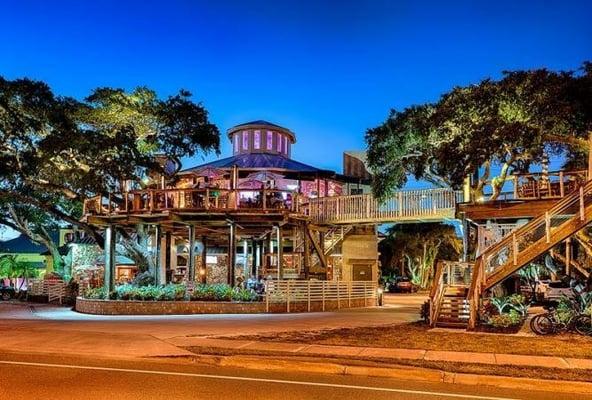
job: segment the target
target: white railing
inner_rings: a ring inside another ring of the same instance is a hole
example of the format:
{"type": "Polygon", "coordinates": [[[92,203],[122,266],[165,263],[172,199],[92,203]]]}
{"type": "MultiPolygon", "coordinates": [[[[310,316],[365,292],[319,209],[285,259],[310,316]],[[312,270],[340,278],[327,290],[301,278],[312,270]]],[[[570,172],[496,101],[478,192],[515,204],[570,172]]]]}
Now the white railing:
{"type": "Polygon", "coordinates": [[[306,281],[300,280],[271,280],[266,283],[265,297],[266,307],[266,311],[269,312],[271,303],[285,303],[287,312],[290,312],[291,306],[295,303],[306,303],[306,307],[307,311],[311,311],[311,303],[320,303],[324,312],[326,304],[330,301],[337,303],[337,308],[346,307],[351,307],[352,300],[364,299],[364,305],[375,305],[377,297],[378,289],[376,282],[366,281],[320,281],[310,280],[306,281]]]}
{"type": "Polygon", "coordinates": [[[449,189],[423,189],[421,190],[409,190],[397,192],[383,202],[379,201],[370,194],[328,197],[310,199],[305,209],[307,213],[315,222],[324,223],[349,223],[372,222],[391,222],[420,219],[425,220],[439,220],[455,217],[456,204],[462,201],[462,192],[449,189]]]}
{"type": "Polygon", "coordinates": [[[66,283],[61,280],[41,280],[37,279],[35,280],[30,280],[28,283],[28,290],[27,292],[28,296],[48,296],[48,302],[52,301],[57,300],[61,303],[66,294],[66,283]]]}

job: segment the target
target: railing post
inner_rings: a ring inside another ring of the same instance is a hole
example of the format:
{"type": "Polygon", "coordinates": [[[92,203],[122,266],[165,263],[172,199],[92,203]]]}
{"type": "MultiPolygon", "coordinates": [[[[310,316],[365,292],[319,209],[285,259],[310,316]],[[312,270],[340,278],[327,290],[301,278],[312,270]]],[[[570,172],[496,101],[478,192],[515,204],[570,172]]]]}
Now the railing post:
{"type": "Polygon", "coordinates": [[[519,176],[515,175],[513,177],[513,185],[514,199],[518,199],[518,177],[519,176]]]}
{"type": "Polygon", "coordinates": [[[322,310],[325,311],[325,285],[326,281],[322,281],[322,310]]]}
{"type": "Polygon", "coordinates": [[[287,312],[290,313],[290,301],[291,297],[290,288],[290,280],[287,280],[287,312]]]}
{"type": "Polygon", "coordinates": [[[402,191],[399,191],[398,196],[398,206],[399,216],[402,217],[403,215],[403,195],[402,191]]]}
{"type": "Polygon", "coordinates": [[[585,220],[585,216],[584,197],[584,190],[583,186],[580,186],[579,191],[580,197],[579,195],[580,211],[580,217],[581,221],[584,221],[585,220]]]}
{"type": "Polygon", "coordinates": [[[516,238],[516,234],[514,233],[512,233],[513,258],[513,262],[515,266],[517,265],[518,261],[517,262],[518,248],[518,244],[516,238]]]}
{"type": "Polygon", "coordinates": [[[267,206],[266,204],[267,196],[267,191],[264,189],[263,188],[262,195],[262,204],[263,210],[266,210],[267,206]]]}
{"type": "Polygon", "coordinates": [[[564,183],[564,175],[563,171],[560,171],[559,174],[560,183],[559,181],[560,189],[560,197],[562,197],[563,198],[565,194],[564,183]]]}
{"type": "Polygon", "coordinates": [[[307,307],[309,313],[311,310],[311,282],[312,281],[308,280],[307,287],[307,307]]]}
{"type": "Polygon", "coordinates": [[[206,189],[206,193],[204,201],[205,208],[207,211],[210,207],[210,193],[209,189],[206,189]]]}
{"type": "Polygon", "coordinates": [[[352,281],[349,281],[348,288],[348,308],[351,308],[351,295],[352,285],[352,281]]]}
{"type": "Polygon", "coordinates": [[[550,216],[548,211],[546,211],[545,214],[545,221],[546,239],[547,243],[550,243],[551,239],[551,235],[550,216]]]}
{"type": "Polygon", "coordinates": [[[154,209],[154,192],[151,190],[149,193],[150,211],[152,212],[154,209]]]}
{"type": "Polygon", "coordinates": [[[266,282],[264,285],[264,289],[266,305],[266,312],[269,313],[269,297],[268,286],[266,282]]]}

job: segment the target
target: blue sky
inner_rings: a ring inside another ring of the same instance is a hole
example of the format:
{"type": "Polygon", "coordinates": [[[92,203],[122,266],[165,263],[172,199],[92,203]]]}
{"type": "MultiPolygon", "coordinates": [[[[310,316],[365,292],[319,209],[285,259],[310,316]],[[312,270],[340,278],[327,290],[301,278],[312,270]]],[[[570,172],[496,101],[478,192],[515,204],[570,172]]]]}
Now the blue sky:
{"type": "MultiPolygon", "coordinates": [[[[203,103],[222,132],[234,124],[256,119],[267,119],[296,131],[298,142],[294,149],[294,158],[321,167],[341,171],[342,151],[364,148],[363,136],[366,129],[382,122],[390,109],[433,100],[455,85],[464,85],[488,77],[497,77],[502,70],[547,67],[554,69],[575,69],[585,60],[592,59],[592,2],[502,1],[489,2],[369,1],[140,1],[4,1],[0,15],[0,75],[10,78],[25,76],[45,80],[60,94],[84,98],[94,86],[132,87],[144,84],[167,96],[180,88],[188,89],[203,103]]],[[[231,152],[224,134],[223,156],[231,152]]]]}

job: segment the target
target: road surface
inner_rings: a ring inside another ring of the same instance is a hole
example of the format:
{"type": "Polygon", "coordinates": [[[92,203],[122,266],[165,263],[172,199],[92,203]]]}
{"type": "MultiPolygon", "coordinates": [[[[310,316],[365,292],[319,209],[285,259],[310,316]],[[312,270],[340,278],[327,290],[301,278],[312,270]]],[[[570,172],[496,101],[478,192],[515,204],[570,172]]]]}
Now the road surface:
{"type": "Polygon", "coordinates": [[[266,399],[274,400],[319,399],[327,400],[362,399],[374,400],[391,399],[485,399],[494,400],[527,399],[554,400],[586,398],[581,396],[491,388],[486,386],[470,386],[402,381],[390,379],[337,376],[297,372],[267,372],[196,364],[181,360],[173,362],[165,360],[138,360],[132,361],[99,359],[87,357],[11,354],[4,353],[0,358],[0,399],[21,400],[70,400],[106,400],[211,399],[215,400],[266,399]]]}

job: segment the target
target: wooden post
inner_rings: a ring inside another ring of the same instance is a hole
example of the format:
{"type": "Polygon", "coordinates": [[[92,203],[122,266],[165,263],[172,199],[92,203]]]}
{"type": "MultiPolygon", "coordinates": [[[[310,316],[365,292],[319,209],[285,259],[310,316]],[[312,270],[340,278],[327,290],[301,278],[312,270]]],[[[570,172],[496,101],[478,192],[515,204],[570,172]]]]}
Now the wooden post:
{"type": "Polygon", "coordinates": [[[309,279],[307,282],[307,307],[309,313],[311,310],[311,282],[309,279]]]}
{"type": "Polygon", "coordinates": [[[588,140],[589,148],[588,161],[587,180],[588,180],[592,179],[592,131],[591,131],[589,132],[588,133],[588,140]]]}
{"type": "Polygon", "coordinates": [[[105,298],[109,300],[109,294],[114,291],[115,287],[115,265],[116,261],[115,256],[115,242],[116,236],[115,227],[111,224],[107,226],[105,231],[104,248],[105,263],[104,268],[104,284],[105,298]]]}
{"type": "Polygon", "coordinates": [[[228,246],[228,264],[227,283],[233,288],[235,284],[235,272],[236,246],[235,226],[233,222],[229,223],[228,246]]]}
{"type": "Polygon", "coordinates": [[[206,262],[207,256],[207,239],[204,235],[201,240],[203,245],[201,257],[201,261],[200,282],[202,283],[206,283],[207,279],[207,260],[206,262]]]}
{"type": "Polygon", "coordinates": [[[515,266],[517,265],[518,261],[518,244],[516,239],[516,235],[513,231],[512,236],[513,262],[515,266]]]}
{"type": "Polygon", "coordinates": [[[579,197],[580,213],[580,217],[581,221],[584,221],[585,219],[585,215],[584,196],[584,190],[583,186],[580,186],[579,191],[579,197]]]}
{"type": "Polygon", "coordinates": [[[162,266],[162,255],[161,257],[162,249],[162,229],[160,225],[155,225],[155,231],[154,235],[155,245],[155,264],[154,262],[155,267],[153,272],[154,284],[157,285],[161,284],[160,279],[160,270],[162,266]]]}
{"type": "Polygon", "coordinates": [[[519,176],[515,175],[513,177],[513,183],[514,199],[518,199],[518,177],[519,176]]]}
{"type": "Polygon", "coordinates": [[[188,264],[188,274],[187,278],[189,282],[195,282],[195,225],[189,225],[188,228],[189,252],[188,257],[189,257],[188,264]]]}
{"type": "Polygon", "coordinates": [[[548,211],[546,211],[545,214],[545,225],[546,239],[547,243],[550,243],[551,239],[550,234],[551,229],[550,222],[550,216],[548,211]]]}
{"type": "Polygon", "coordinates": [[[288,279],[287,284],[287,292],[286,296],[287,306],[287,312],[290,313],[290,299],[291,295],[290,288],[290,282],[288,279]]]}
{"type": "Polygon", "coordinates": [[[564,175],[563,171],[561,171],[559,172],[560,188],[560,196],[562,199],[565,195],[564,179],[564,175]]]}
{"type": "MultiPolygon", "coordinates": [[[[304,271],[305,279],[309,279],[310,275],[310,256],[311,258],[309,240],[307,233],[303,231],[303,236],[304,258],[303,263],[304,261],[304,271]]],[[[306,229],[303,224],[302,226],[302,230],[306,229]]]]}
{"type": "Polygon", "coordinates": [[[572,245],[571,238],[567,238],[565,242],[566,247],[565,252],[565,274],[570,277],[571,269],[571,265],[572,245]]]}
{"type": "Polygon", "coordinates": [[[281,227],[278,225],[279,226],[275,226],[276,233],[277,251],[277,261],[278,275],[278,279],[283,279],[283,236],[281,227]]]}

